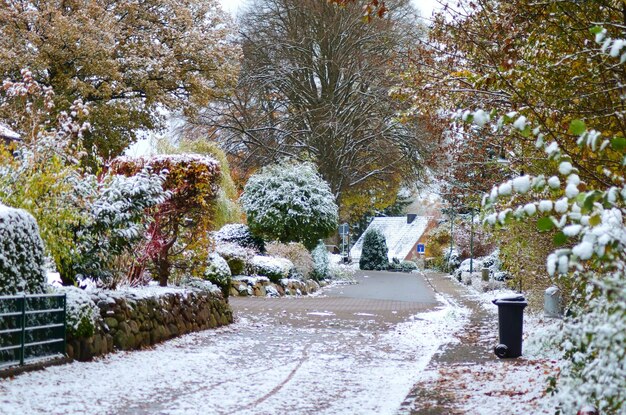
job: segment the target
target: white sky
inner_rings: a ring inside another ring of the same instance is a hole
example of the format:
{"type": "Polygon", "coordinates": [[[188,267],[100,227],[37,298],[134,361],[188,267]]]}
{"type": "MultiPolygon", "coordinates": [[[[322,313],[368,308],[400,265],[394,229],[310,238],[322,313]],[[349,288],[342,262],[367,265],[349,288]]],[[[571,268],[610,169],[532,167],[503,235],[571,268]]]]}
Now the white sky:
{"type": "MultiPolygon", "coordinates": [[[[420,11],[423,17],[430,17],[433,10],[438,9],[441,7],[438,0],[413,0],[413,2],[420,11]]],[[[225,10],[235,14],[240,6],[246,3],[247,0],[220,0],[225,10]]]]}

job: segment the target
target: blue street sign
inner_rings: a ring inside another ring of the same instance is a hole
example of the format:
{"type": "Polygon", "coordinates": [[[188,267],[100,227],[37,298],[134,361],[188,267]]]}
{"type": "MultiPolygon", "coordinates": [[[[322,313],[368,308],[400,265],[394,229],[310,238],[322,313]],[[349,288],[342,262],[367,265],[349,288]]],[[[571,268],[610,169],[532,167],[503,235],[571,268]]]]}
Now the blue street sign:
{"type": "Polygon", "coordinates": [[[348,235],[349,233],[349,225],[346,223],[339,225],[339,234],[342,235],[348,235]]]}
{"type": "Polygon", "coordinates": [[[421,254],[425,253],[425,245],[423,244],[417,244],[417,249],[416,247],[417,253],[421,253],[421,254]]]}

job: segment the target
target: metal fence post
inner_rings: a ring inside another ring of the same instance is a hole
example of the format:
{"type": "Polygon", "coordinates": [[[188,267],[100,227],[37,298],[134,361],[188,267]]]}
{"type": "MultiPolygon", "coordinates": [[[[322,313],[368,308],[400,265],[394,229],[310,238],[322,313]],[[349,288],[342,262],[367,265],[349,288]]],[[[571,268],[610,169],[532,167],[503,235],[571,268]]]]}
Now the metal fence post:
{"type": "Polygon", "coordinates": [[[22,298],[21,309],[21,331],[20,364],[22,366],[24,365],[25,355],[25,344],[26,314],[26,297],[25,294],[22,298]]]}
{"type": "Polygon", "coordinates": [[[64,308],[63,315],[63,348],[61,353],[65,356],[66,355],[67,345],[67,338],[66,334],[67,324],[67,320],[66,316],[67,310],[67,294],[63,294],[63,310],[64,308]]]}

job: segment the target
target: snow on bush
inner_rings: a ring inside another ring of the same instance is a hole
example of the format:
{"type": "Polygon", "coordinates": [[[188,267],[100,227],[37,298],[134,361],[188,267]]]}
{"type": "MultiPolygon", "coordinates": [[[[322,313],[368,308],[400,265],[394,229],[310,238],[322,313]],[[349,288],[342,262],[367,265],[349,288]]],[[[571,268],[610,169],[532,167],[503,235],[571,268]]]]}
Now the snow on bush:
{"type": "Polygon", "coordinates": [[[44,251],[43,241],[40,236],[38,226],[33,216],[24,210],[11,208],[0,204],[0,295],[9,295],[22,292],[29,293],[39,293],[43,291],[46,279],[44,251]]]}
{"type": "Polygon", "coordinates": [[[233,276],[243,274],[251,260],[255,256],[255,251],[251,249],[243,247],[234,243],[220,243],[215,247],[215,251],[223,258],[225,259],[233,276]]]}
{"type": "Polygon", "coordinates": [[[224,290],[214,284],[210,281],[190,276],[186,276],[178,280],[177,285],[184,288],[190,288],[194,290],[207,291],[207,292],[216,293],[220,292],[224,293],[224,290]]]}
{"type": "Polygon", "coordinates": [[[312,252],[312,256],[314,267],[313,278],[319,281],[328,277],[329,275],[329,263],[328,252],[324,243],[320,240],[318,244],[312,252]]]}
{"type": "Polygon", "coordinates": [[[315,246],[318,240],[331,234],[337,228],[338,210],[334,196],[329,186],[321,177],[311,163],[285,163],[264,167],[261,171],[249,178],[241,198],[242,205],[247,217],[250,228],[254,234],[260,235],[269,240],[277,240],[283,242],[301,242],[310,249],[315,246]]]}
{"type": "Polygon", "coordinates": [[[69,335],[78,338],[87,338],[94,334],[96,326],[100,320],[100,310],[94,302],[89,294],[81,289],[73,286],[55,287],[55,291],[66,295],[67,313],[67,330],[69,335]]]}
{"type": "Polygon", "coordinates": [[[251,273],[268,277],[272,282],[277,283],[284,278],[288,278],[292,269],[294,266],[292,262],[284,258],[256,255],[252,259],[249,266],[251,273]]]}
{"type": "Polygon", "coordinates": [[[309,279],[314,269],[314,262],[311,254],[304,245],[295,242],[291,242],[287,244],[272,242],[266,246],[268,255],[287,259],[294,264],[294,270],[292,277],[299,279],[309,279]]]}
{"type": "MultiPolygon", "coordinates": [[[[626,138],[619,136],[607,138],[597,131],[588,130],[583,120],[572,120],[568,133],[578,137],[577,143],[581,151],[591,155],[600,165],[598,171],[604,173],[604,182],[581,183],[569,152],[562,151],[557,142],[545,143],[543,134],[537,129],[529,131],[536,139],[537,147],[544,149],[547,155],[558,167],[558,173],[566,180],[565,189],[552,177],[547,184],[544,175],[531,178],[536,199],[553,201],[555,214],[546,208],[537,221],[538,231],[553,231],[555,244],[563,246],[548,256],[546,267],[550,274],[574,287],[573,300],[565,317],[560,342],[567,358],[555,385],[561,413],[574,413],[587,404],[593,404],[599,413],[623,413],[626,409],[624,395],[626,388],[626,268],[626,180],[623,173],[626,162],[626,138]]],[[[525,209],[510,209],[506,207],[516,200],[506,197],[506,203],[498,215],[504,214],[504,225],[514,219],[527,220],[529,215],[525,209]]],[[[602,54],[615,39],[603,39],[603,28],[596,27],[591,29],[603,42],[602,54]]],[[[496,209],[496,200],[486,194],[482,201],[486,209],[496,209]]],[[[498,124],[506,125],[511,123],[503,116],[498,124]]]]}
{"type": "Polygon", "coordinates": [[[217,253],[214,252],[209,254],[207,261],[208,263],[204,273],[203,278],[220,287],[224,293],[228,293],[230,286],[231,271],[227,262],[224,258],[217,253]]]}
{"type": "Polygon", "coordinates": [[[359,263],[360,270],[385,270],[389,267],[388,256],[388,249],[384,235],[379,231],[375,229],[371,229],[366,232],[364,238],[363,247],[359,263]]]}
{"type": "Polygon", "coordinates": [[[265,248],[263,239],[255,236],[251,232],[248,226],[244,224],[226,224],[218,231],[212,232],[212,236],[215,242],[219,244],[226,243],[234,243],[243,247],[252,249],[258,252],[264,252],[265,248]]]}
{"type": "Polygon", "coordinates": [[[340,262],[334,261],[330,261],[328,272],[328,278],[334,281],[348,283],[356,283],[355,277],[356,271],[354,267],[350,265],[344,264],[340,262]]]}
{"type": "Polygon", "coordinates": [[[85,221],[75,235],[77,245],[72,267],[77,279],[89,278],[106,282],[128,273],[128,269],[116,269],[115,263],[116,258],[133,250],[139,242],[145,239],[148,224],[144,219],[146,210],[166,201],[171,194],[162,187],[166,174],[154,174],[147,168],[132,176],[106,175],[99,179],[92,175],[87,175],[73,184],[79,195],[76,202],[83,205],[87,211],[85,221]]]}

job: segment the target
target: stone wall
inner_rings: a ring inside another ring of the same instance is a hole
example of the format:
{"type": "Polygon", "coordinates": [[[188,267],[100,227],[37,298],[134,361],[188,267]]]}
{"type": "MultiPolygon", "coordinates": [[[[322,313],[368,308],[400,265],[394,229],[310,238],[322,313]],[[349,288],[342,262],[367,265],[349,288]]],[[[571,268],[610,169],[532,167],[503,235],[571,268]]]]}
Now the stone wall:
{"type": "Polygon", "coordinates": [[[267,297],[265,296],[275,297],[288,295],[297,296],[310,294],[319,290],[320,286],[316,281],[312,280],[303,281],[294,279],[283,279],[278,283],[272,283],[267,277],[259,276],[237,276],[232,279],[230,294],[232,296],[248,296],[267,297]]]}
{"type": "Polygon", "coordinates": [[[208,329],[232,323],[233,317],[231,309],[219,294],[203,291],[191,291],[169,292],[156,295],[135,296],[122,293],[101,291],[92,293],[92,299],[99,309],[101,318],[95,327],[94,334],[87,338],[76,338],[68,333],[67,350],[68,357],[79,360],[86,360],[117,350],[130,350],[143,348],[186,333],[208,329]]]}

